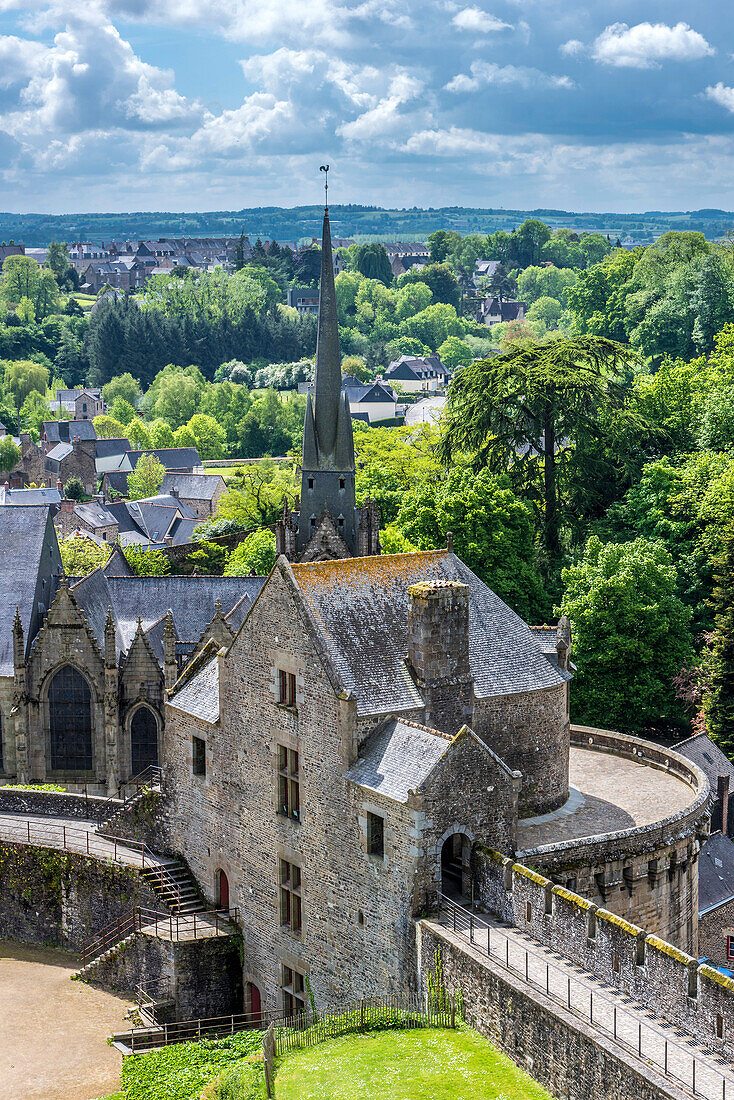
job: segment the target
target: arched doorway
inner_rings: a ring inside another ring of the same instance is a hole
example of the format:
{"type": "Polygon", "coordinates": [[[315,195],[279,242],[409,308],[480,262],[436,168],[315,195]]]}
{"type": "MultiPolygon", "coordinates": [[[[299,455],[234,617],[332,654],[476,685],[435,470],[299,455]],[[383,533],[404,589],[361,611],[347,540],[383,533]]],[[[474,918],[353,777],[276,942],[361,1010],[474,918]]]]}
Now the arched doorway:
{"type": "Polygon", "coordinates": [[[91,691],[86,680],[73,666],[64,666],[54,675],[48,691],[50,745],[50,765],[52,770],[78,773],[91,771],[93,766],[91,691]]]}
{"type": "Polygon", "coordinates": [[[250,1025],[255,1028],[260,1027],[262,1020],[261,995],[258,986],[252,982],[245,983],[245,1012],[251,1015],[250,1025]]]}
{"type": "Polygon", "coordinates": [[[217,897],[217,904],[220,909],[229,909],[230,901],[230,897],[228,877],[224,871],[220,869],[217,872],[216,880],[217,879],[216,889],[217,897]]]}
{"type": "Polygon", "coordinates": [[[465,835],[460,833],[454,833],[445,840],[441,852],[441,890],[444,895],[456,901],[467,901],[471,892],[471,875],[470,860],[471,846],[469,838],[465,835]]]}
{"type": "Polygon", "coordinates": [[[133,777],[138,775],[150,765],[158,765],[158,726],[156,718],[152,710],[146,706],[141,706],[134,713],[131,723],[131,773],[133,777]]]}

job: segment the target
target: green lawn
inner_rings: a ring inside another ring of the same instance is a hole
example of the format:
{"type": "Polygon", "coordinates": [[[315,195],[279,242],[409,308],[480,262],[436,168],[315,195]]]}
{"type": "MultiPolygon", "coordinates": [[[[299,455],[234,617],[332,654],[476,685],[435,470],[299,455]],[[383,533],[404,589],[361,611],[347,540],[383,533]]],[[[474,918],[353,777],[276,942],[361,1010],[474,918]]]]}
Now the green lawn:
{"type": "Polygon", "coordinates": [[[389,1031],[347,1036],[286,1055],[279,1064],[276,1076],[276,1100],[550,1100],[549,1094],[474,1031],[469,1030],[427,1029],[423,1030],[389,1031]]]}

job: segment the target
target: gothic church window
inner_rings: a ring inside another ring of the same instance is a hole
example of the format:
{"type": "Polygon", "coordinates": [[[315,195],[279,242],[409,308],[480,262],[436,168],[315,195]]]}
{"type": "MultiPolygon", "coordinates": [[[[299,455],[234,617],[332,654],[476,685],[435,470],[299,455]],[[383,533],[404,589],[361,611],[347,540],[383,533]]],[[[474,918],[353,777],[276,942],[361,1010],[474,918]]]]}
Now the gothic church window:
{"type": "Polygon", "coordinates": [[[93,765],[91,693],[86,679],[73,666],[63,666],[51,680],[48,695],[51,760],[51,769],[57,771],[82,772],[91,770],[93,765]]]}
{"type": "Polygon", "coordinates": [[[149,707],[141,706],[135,712],[132,719],[130,728],[131,734],[131,770],[134,777],[151,765],[158,765],[158,730],[155,715],[149,707]]]}

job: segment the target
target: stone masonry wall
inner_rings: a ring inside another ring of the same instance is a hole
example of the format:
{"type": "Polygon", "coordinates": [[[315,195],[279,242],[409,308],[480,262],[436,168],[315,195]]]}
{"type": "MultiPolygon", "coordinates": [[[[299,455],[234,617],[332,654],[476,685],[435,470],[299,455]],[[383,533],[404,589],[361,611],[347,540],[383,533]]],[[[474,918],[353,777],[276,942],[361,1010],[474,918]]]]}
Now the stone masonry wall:
{"type": "Polygon", "coordinates": [[[133,869],[49,848],[19,845],[2,842],[0,846],[0,937],[28,943],[80,950],[89,938],[116,919],[128,915],[137,904],[158,910],[160,902],[138,873],[133,869]]]}
{"type": "Polygon", "coordinates": [[[472,727],[510,768],[523,772],[522,791],[520,797],[520,815],[525,816],[546,813],[563,804],[568,797],[569,745],[568,685],[563,684],[544,690],[513,695],[476,699],[472,727]]]}
{"type": "Polygon", "coordinates": [[[541,991],[531,989],[492,959],[480,958],[469,945],[455,940],[450,932],[423,920],[417,930],[421,974],[424,984],[427,970],[432,967],[436,950],[441,951],[446,987],[451,993],[461,989],[467,1014],[474,1027],[553,1095],[569,1100],[683,1100],[688,1095],[651,1066],[642,1067],[640,1063],[577,1016],[544,996],[541,991]]]}
{"type": "Polygon", "coordinates": [[[693,1034],[700,1042],[731,1058],[734,1054],[734,981],[642,928],[560,886],[536,872],[496,853],[486,851],[478,853],[481,870],[477,877],[480,903],[528,934],[672,1022],[693,1034]]]}
{"type": "Polygon", "coordinates": [[[734,935],[734,900],[730,900],[714,909],[700,915],[698,927],[698,956],[709,958],[714,966],[723,966],[732,969],[732,962],[727,953],[727,944],[728,936],[734,935]]]}
{"type": "Polygon", "coordinates": [[[12,789],[0,785],[0,813],[31,814],[52,817],[74,818],[101,822],[105,813],[111,812],[111,806],[103,797],[45,791],[12,789]]]}

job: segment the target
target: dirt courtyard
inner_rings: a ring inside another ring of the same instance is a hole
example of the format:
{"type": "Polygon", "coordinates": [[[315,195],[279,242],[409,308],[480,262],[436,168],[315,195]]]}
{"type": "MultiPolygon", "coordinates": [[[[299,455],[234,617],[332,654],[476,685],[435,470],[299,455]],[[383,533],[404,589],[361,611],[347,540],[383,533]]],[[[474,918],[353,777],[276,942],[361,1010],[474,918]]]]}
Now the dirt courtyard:
{"type": "Polygon", "coordinates": [[[119,1090],[121,1055],[105,1043],[108,1033],[126,1028],[124,1016],[130,1002],[123,998],[69,979],[78,966],[78,956],[63,951],[0,941],[0,1100],[89,1100],[119,1090]]]}

